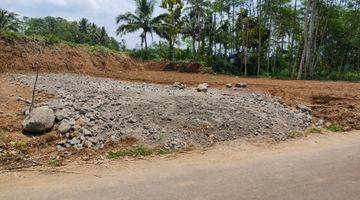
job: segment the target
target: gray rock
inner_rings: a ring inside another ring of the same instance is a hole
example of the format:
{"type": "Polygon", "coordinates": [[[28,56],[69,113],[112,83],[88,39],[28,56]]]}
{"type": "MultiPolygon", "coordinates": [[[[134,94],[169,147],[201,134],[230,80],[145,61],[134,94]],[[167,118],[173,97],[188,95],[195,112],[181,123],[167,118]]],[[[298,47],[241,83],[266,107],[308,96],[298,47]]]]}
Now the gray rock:
{"type": "Polygon", "coordinates": [[[307,113],[311,115],[312,113],[312,109],[302,104],[298,104],[297,107],[298,109],[305,113],[307,113]]]}
{"type": "Polygon", "coordinates": [[[231,83],[227,83],[229,84],[226,84],[226,88],[232,88],[233,87],[231,83]]]}
{"type": "Polygon", "coordinates": [[[91,148],[93,145],[93,143],[89,141],[84,141],[83,144],[84,147],[87,148],[91,148]]]}
{"type": "Polygon", "coordinates": [[[58,100],[54,100],[49,102],[48,101],[47,105],[50,109],[55,110],[62,109],[64,107],[63,103],[58,100]]]}
{"type": "Polygon", "coordinates": [[[40,107],[33,110],[32,111],[26,118],[23,123],[23,130],[28,133],[35,134],[43,133],[47,131],[53,127],[55,119],[55,115],[53,110],[48,107],[44,106],[45,107],[40,107]]]}
{"type": "Polygon", "coordinates": [[[68,121],[71,126],[75,126],[76,122],[75,119],[71,118],[68,120],[68,121]]]}
{"type": "Polygon", "coordinates": [[[83,132],[84,136],[88,137],[93,136],[92,132],[86,129],[82,129],[82,134],[83,132]]]}
{"type": "Polygon", "coordinates": [[[70,132],[71,128],[71,127],[70,123],[66,120],[63,120],[60,124],[58,128],[58,130],[61,134],[65,134],[69,132],[70,132]]]}
{"type": "Polygon", "coordinates": [[[245,83],[236,83],[235,86],[237,88],[246,88],[247,86],[247,84],[245,83]]]}
{"type": "Polygon", "coordinates": [[[72,146],[79,144],[81,141],[79,139],[75,138],[72,139],[67,142],[72,146]]]}
{"type": "Polygon", "coordinates": [[[64,151],[66,149],[61,145],[56,145],[57,152],[58,151],[64,151]]]}
{"type": "Polygon", "coordinates": [[[181,89],[182,90],[186,88],[186,85],[183,84],[179,82],[175,82],[173,85],[174,88],[181,89]]]}
{"type": "Polygon", "coordinates": [[[68,116],[67,112],[66,112],[63,110],[57,110],[55,113],[56,120],[58,121],[62,121],[64,119],[68,118],[68,116]]]}
{"type": "Polygon", "coordinates": [[[323,127],[325,123],[323,119],[322,119],[318,120],[318,122],[316,124],[317,128],[322,128],[323,127]]]}
{"type": "Polygon", "coordinates": [[[199,84],[196,89],[198,92],[207,92],[208,90],[208,84],[206,83],[202,83],[204,84],[199,84]]]}

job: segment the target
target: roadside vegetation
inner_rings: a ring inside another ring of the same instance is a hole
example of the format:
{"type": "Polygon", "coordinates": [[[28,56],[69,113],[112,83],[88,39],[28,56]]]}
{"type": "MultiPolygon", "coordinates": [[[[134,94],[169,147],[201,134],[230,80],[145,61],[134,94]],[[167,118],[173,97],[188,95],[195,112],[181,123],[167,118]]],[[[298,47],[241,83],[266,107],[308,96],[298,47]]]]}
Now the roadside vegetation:
{"type": "Polygon", "coordinates": [[[41,38],[49,44],[64,42],[72,47],[81,44],[93,46],[98,49],[105,47],[112,50],[128,52],[134,57],[146,60],[163,60],[175,63],[197,62],[217,73],[250,76],[269,76],[284,79],[308,79],[360,81],[360,53],[359,49],[360,39],[360,3],[355,0],[342,1],[338,0],[284,0],[278,1],[258,0],[162,0],[159,5],[153,0],[133,0],[137,10],[133,12],[121,13],[114,17],[118,26],[116,33],[120,38],[125,34],[132,34],[140,32],[141,49],[128,50],[124,40],[119,41],[109,35],[104,27],[100,27],[84,18],[77,21],[70,21],[57,17],[33,18],[25,17],[21,18],[15,13],[0,9],[0,32],[10,43],[22,38],[41,38]],[[162,39],[158,42],[150,44],[149,37],[157,34],[162,39]],[[155,16],[154,11],[157,5],[165,12],[155,16]]]}
{"type": "Polygon", "coordinates": [[[130,157],[149,156],[153,155],[153,153],[150,149],[146,148],[143,146],[135,146],[130,149],[121,150],[115,151],[109,151],[107,157],[110,159],[116,159],[126,157],[130,157]]]}

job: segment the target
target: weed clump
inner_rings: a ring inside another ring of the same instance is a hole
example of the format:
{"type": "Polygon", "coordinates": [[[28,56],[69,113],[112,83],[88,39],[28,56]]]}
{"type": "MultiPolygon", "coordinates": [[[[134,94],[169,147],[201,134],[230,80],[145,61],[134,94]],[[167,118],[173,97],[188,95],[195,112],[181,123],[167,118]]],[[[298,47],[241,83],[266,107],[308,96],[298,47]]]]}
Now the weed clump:
{"type": "Polygon", "coordinates": [[[113,151],[108,152],[108,156],[106,156],[110,159],[116,159],[124,157],[134,157],[145,156],[149,156],[153,154],[154,153],[150,150],[142,146],[136,146],[130,149],[123,150],[113,151]]]}
{"type": "Polygon", "coordinates": [[[309,133],[321,133],[321,129],[317,128],[311,128],[310,130],[309,128],[309,133]]]}
{"type": "Polygon", "coordinates": [[[327,127],[327,129],[333,132],[344,132],[345,131],[343,127],[341,125],[335,124],[331,124],[331,125],[327,127]]]}

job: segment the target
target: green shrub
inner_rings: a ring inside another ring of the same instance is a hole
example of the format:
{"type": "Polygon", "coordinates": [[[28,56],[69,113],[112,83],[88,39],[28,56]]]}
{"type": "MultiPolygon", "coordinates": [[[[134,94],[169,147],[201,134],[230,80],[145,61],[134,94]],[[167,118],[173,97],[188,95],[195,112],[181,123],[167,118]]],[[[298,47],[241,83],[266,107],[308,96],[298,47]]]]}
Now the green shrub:
{"type": "Polygon", "coordinates": [[[103,55],[108,55],[112,53],[114,51],[107,48],[107,47],[95,45],[96,46],[91,46],[85,45],[87,50],[89,54],[95,54],[99,53],[103,55]]]}
{"type": "Polygon", "coordinates": [[[115,159],[128,156],[134,157],[143,156],[149,156],[153,154],[151,150],[148,149],[143,147],[144,146],[136,146],[131,149],[122,150],[116,151],[112,151],[108,152],[108,156],[106,156],[110,159],[115,159]]]}
{"type": "Polygon", "coordinates": [[[310,131],[308,132],[313,133],[321,133],[321,129],[317,128],[312,128],[308,130],[310,131]]]}
{"type": "Polygon", "coordinates": [[[284,69],[282,70],[276,74],[275,73],[276,78],[282,79],[286,80],[291,78],[290,76],[289,78],[289,73],[288,69],[284,69]]]}
{"type": "Polygon", "coordinates": [[[57,167],[61,166],[61,162],[57,159],[51,159],[50,161],[49,159],[48,165],[50,165],[52,167],[57,167]]]}
{"type": "Polygon", "coordinates": [[[26,151],[28,148],[28,143],[24,141],[18,140],[20,141],[14,141],[10,142],[10,146],[15,149],[19,151],[26,151]]]}
{"type": "Polygon", "coordinates": [[[7,43],[11,44],[15,44],[16,41],[22,39],[27,38],[24,35],[16,32],[1,32],[0,34],[4,39],[7,43]]]}
{"type": "Polygon", "coordinates": [[[301,133],[296,131],[293,131],[289,133],[288,136],[288,137],[293,139],[298,137],[302,135],[301,133]]]}
{"type": "Polygon", "coordinates": [[[344,132],[344,128],[340,125],[336,124],[331,124],[331,125],[327,127],[327,129],[333,132],[344,132]]]}
{"type": "Polygon", "coordinates": [[[45,39],[47,45],[52,45],[60,43],[60,41],[59,37],[55,36],[57,35],[50,34],[46,36],[45,39]]]}

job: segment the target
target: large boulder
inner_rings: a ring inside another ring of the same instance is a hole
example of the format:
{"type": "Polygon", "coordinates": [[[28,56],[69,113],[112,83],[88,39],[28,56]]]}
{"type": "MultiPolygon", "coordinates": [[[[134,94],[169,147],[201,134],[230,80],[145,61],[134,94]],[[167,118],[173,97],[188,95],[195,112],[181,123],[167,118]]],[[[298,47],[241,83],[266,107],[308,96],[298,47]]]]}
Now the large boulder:
{"type": "Polygon", "coordinates": [[[53,110],[46,106],[43,107],[35,108],[26,118],[23,123],[23,130],[28,133],[36,134],[43,133],[52,128],[54,124],[55,120],[55,115],[53,110]]]}

